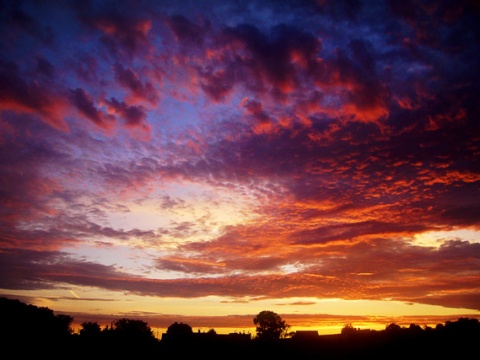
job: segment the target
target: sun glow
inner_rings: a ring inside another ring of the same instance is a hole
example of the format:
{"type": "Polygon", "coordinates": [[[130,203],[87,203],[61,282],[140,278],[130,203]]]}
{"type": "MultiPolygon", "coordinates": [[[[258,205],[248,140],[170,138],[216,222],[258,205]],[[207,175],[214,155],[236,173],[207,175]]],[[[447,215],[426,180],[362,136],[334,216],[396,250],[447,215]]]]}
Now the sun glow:
{"type": "Polygon", "coordinates": [[[446,242],[451,241],[467,241],[471,243],[480,243],[480,231],[469,229],[455,229],[457,230],[441,231],[430,231],[414,235],[412,242],[416,245],[431,247],[439,247],[446,242]]]}

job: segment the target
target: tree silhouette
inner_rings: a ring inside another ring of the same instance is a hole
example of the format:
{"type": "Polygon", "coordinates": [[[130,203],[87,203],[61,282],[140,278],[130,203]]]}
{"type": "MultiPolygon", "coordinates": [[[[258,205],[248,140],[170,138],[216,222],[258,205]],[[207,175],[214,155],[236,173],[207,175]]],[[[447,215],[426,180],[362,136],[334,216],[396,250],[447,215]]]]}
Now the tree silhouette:
{"type": "Polygon", "coordinates": [[[350,323],[349,323],[345,325],[344,326],[341,331],[341,334],[346,335],[348,335],[356,333],[357,329],[353,327],[354,326],[350,323]]]}
{"type": "Polygon", "coordinates": [[[62,314],[57,314],[55,315],[54,316],[54,326],[57,330],[59,334],[64,336],[69,335],[73,333],[73,328],[72,330],[71,325],[74,319],[73,317],[68,315],[62,314]]]}
{"type": "Polygon", "coordinates": [[[154,335],[151,329],[145,321],[123,318],[117,320],[112,323],[111,330],[116,336],[123,337],[131,339],[139,340],[141,339],[145,340],[154,339],[154,335]]]}
{"type": "Polygon", "coordinates": [[[445,324],[445,330],[448,332],[460,334],[475,334],[473,333],[480,334],[480,323],[478,319],[472,319],[460,317],[457,322],[447,321],[445,324]]]}
{"type": "Polygon", "coordinates": [[[101,334],[101,330],[100,325],[96,322],[84,322],[81,324],[82,328],[81,330],[80,328],[80,334],[81,336],[90,337],[99,337],[101,334]]]}
{"type": "Polygon", "coordinates": [[[23,303],[18,300],[13,300],[5,298],[0,298],[0,317],[2,324],[1,329],[1,333],[5,333],[5,337],[19,336],[23,336],[27,335],[29,330],[33,329],[37,330],[34,337],[37,339],[46,339],[60,337],[69,337],[72,333],[71,323],[74,321],[72,316],[60,314],[54,314],[53,310],[45,307],[39,307],[23,303]]]}
{"type": "Polygon", "coordinates": [[[94,338],[84,338],[92,345],[98,344],[101,351],[101,357],[105,356],[121,358],[142,358],[154,352],[158,343],[151,329],[145,321],[123,318],[114,321],[101,332],[100,343],[94,338]]]}
{"type": "Polygon", "coordinates": [[[396,334],[400,333],[401,329],[402,330],[401,326],[395,323],[390,323],[392,324],[388,324],[385,329],[387,333],[396,334]]]}
{"type": "Polygon", "coordinates": [[[290,327],[279,315],[272,311],[262,311],[252,320],[256,326],[257,337],[259,340],[270,341],[277,340],[286,335],[287,331],[290,327]]]}
{"type": "Polygon", "coordinates": [[[175,322],[168,327],[166,333],[162,339],[171,344],[175,343],[175,344],[188,342],[192,339],[193,333],[192,327],[188,324],[175,322]]]}

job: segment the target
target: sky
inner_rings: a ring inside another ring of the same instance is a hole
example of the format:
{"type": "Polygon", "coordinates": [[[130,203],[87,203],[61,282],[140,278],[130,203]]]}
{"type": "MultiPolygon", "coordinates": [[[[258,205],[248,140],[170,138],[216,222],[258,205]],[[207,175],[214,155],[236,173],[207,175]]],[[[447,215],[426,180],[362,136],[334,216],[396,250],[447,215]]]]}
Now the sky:
{"type": "Polygon", "coordinates": [[[295,329],[317,329],[320,333],[337,332],[348,322],[355,327],[384,328],[387,323],[437,324],[463,316],[480,317],[480,76],[480,7],[476,1],[359,1],[308,0],[290,1],[144,1],[6,1],[0,7],[0,295],[75,316],[75,324],[88,320],[106,324],[121,317],[144,319],[159,332],[178,320],[198,329],[214,328],[218,331],[253,331],[253,317],[263,309],[276,312],[295,329]]]}

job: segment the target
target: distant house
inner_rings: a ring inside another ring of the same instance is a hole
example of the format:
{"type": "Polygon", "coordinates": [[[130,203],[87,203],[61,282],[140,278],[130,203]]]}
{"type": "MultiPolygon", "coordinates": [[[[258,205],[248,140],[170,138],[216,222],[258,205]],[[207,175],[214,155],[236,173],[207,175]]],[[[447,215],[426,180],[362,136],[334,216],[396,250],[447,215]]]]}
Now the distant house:
{"type": "Polygon", "coordinates": [[[252,339],[250,334],[240,333],[218,334],[214,332],[201,332],[200,329],[197,333],[193,333],[193,339],[198,340],[210,340],[227,342],[238,343],[247,342],[252,339]]]}
{"type": "Polygon", "coordinates": [[[239,344],[246,343],[251,340],[251,334],[240,333],[218,334],[214,331],[204,332],[199,331],[194,333],[189,325],[175,322],[168,328],[166,333],[162,334],[162,342],[167,343],[180,344],[188,342],[197,342],[209,343],[213,342],[218,343],[218,342],[234,344],[239,344]]]}
{"type": "Polygon", "coordinates": [[[216,335],[221,337],[223,336],[225,340],[234,343],[245,343],[251,340],[251,335],[247,333],[228,333],[230,334],[222,335],[216,335]]]}
{"type": "Polygon", "coordinates": [[[310,330],[299,330],[294,334],[293,338],[297,340],[314,340],[319,338],[319,336],[318,331],[310,330]]]}

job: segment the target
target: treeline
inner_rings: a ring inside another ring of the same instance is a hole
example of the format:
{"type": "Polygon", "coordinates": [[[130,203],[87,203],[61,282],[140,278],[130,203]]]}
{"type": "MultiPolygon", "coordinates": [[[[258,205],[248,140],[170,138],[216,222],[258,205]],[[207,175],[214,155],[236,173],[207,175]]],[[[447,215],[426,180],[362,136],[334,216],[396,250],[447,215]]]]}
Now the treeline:
{"type": "Polygon", "coordinates": [[[194,333],[188,324],[174,323],[168,329],[165,337],[160,340],[156,338],[148,324],[141,320],[121,318],[102,328],[95,322],[85,322],[77,335],[72,330],[73,317],[66,315],[58,315],[48,308],[25,304],[17,300],[0,298],[0,347],[4,353],[10,353],[12,358],[23,358],[47,356],[51,359],[70,358],[79,359],[130,358],[181,359],[187,358],[216,359],[282,359],[286,358],[299,359],[397,359],[401,358],[416,359],[458,359],[478,356],[480,341],[480,324],[478,319],[462,318],[432,327],[421,327],[415,323],[405,328],[393,323],[386,326],[385,330],[380,331],[356,329],[350,324],[345,325],[340,334],[319,336],[314,332],[304,332],[290,333],[286,337],[258,336],[258,334],[272,334],[271,330],[285,329],[289,326],[276,314],[268,311],[262,312],[253,319],[257,327],[257,337],[253,338],[246,334],[217,335],[214,329],[204,333],[194,333]],[[270,316],[275,316],[277,321],[272,329],[270,316]]]}

